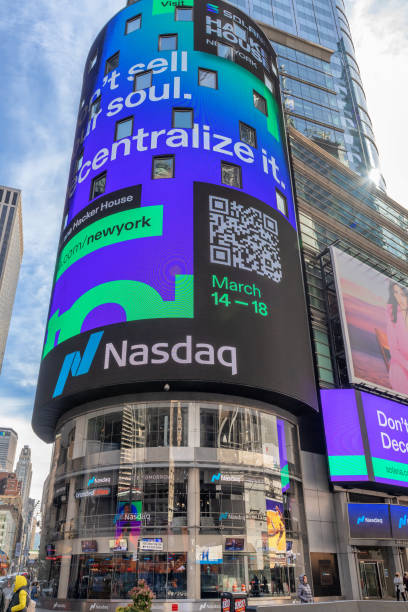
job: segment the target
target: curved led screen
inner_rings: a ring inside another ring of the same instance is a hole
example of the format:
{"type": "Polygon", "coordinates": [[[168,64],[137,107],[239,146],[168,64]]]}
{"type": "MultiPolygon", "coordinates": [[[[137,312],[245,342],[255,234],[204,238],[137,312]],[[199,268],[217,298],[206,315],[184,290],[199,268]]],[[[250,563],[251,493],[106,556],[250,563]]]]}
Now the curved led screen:
{"type": "Polygon", "coordinates": [[[51,441],[57,419],[66,410],[87,400],[140,390],[161,390],[167,381],[173,389],[203,389],[248,395],[280,402],[295,410],[317,405],[296,228],[296,221],[284,134],[275,56],[265,36],[247,16],[229,5],[196,1],[194,5],[142,0],[117,13],[97,38],[87,60],[49,313],[33,421],[36,433],[51,441]]]}

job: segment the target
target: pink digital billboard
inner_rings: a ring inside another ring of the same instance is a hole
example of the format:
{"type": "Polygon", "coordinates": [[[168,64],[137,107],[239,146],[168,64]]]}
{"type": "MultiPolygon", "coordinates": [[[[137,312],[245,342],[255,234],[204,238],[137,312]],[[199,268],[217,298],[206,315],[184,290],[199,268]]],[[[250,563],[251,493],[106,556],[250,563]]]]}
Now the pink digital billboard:
{"type": "Polygon", "coordinates": [[[408,400],[408,287],[332,246],[331,253],[334,267],[339,306],[346,352],[349,377],[351,383],[362,383],[376,389],[385,390],[408,400]]]}

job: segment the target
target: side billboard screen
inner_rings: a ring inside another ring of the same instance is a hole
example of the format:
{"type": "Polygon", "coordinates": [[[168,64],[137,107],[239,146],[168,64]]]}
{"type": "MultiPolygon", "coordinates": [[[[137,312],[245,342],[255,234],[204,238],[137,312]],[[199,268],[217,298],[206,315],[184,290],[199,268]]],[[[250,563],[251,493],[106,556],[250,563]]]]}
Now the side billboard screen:
{"type": "Polygon", "coordinates": [[[286,402],[289,408],[317,407],[316,395],[294,207],[275,57],[269,41],[248,16],[226,3],[210,4],[196,0],[193,10],[179,18],[176,3],[141,0],[117,13],[96,39],[86,65],[74,147],[32,425],[39,435],[51,441],[56,421],[66,409],[91,400],[140,390],[161,391],[168,381],[172,390],[204,388],[286,402]]]}
{"type": "Polygon", "coordinates": [[[332,482],[349,482],[368,481],[404,487],[408,487],[408,406],[396,402],[382,397],[350,389],[321,390],[322,409],[330,474],[332,482]]]}
{"type": "Polygon", "coordinates": [[[391,530],[391,526],[389,512],[389,505],[385,504],[370,504],[348,503],[348,508],[350,535],[351,538],[388,539],[392,537],[391,530]]]}
{"type": "Polygon", "coordinates": [[[349,377],[351,383],[362,383],[376,389],[382,389],[408,400],[408,328],[407,323],[408,301],[408,288],[360,261],[332,246],[331,252],[334,270],[346,352],[349,377]]]}

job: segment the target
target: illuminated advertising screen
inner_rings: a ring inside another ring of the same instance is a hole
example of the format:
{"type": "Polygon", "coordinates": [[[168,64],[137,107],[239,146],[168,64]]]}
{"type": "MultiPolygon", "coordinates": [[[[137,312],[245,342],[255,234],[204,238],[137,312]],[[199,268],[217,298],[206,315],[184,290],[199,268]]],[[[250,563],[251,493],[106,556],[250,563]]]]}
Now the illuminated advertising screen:
{"type": "Polygon", "coordinates": [[[399,540],[403,539],[408,540],[408,507],[406,506],[390,505],[390,513],[392,533],[394,538],[399,540]]]}
{"type": "Polygon", "coordinates": [[[331,481],[337,482],[360,481],[370,481],[404,487],[408,487],[408,406],[396,402],[382,397],[350,389],[321,390],[322,409],[331,481]]]}
{"type": "MultiPolygon", "coordinates": [[[[266,517],[268,537],[268,548],[270,553],[280,553],[284,553],[286,556],[286,534],[284,518],[283,514],[284,510],[283,503],[275,500],[266,498],[266,517]]],[[[273,554],[270,556],[274,558],[273,554]]]]}
{"type": "Polygon", "coordinates": [[[391,527],[389,515],[389,506],[386,504],[367,504],[349,503],[348,508],[350,535],[351,538],[369,538],[380,539],[391,538],[391,527]]]}
{"type": "Polygon", "coordinates": [[[362,383],[376,389],[382,389],[408,400],[408,328],[405,321],[408,304],[408,288],[338,249],[332,247],[331,252],[335,273],[337,292],[347,359],[348,372],[351,383],[362,383]]]}
{"type": "Polygon", "coordinates": [[[275,55],[266,37],[248,17],[227,3],[212,5],[196,0],[193,11],[180,17],[175,3],[141,0],[120,11],[101,32],[92,47],[86,64],[74,147],[32,424],[39,435],[50,441],[56,421],[64,411],[89,400],[142,390],[162,391],[167,381],[173,390],[198,388],[247,395],[280,402],[295,411],[317,406],[294,207],[281,107],[275,55]]]}

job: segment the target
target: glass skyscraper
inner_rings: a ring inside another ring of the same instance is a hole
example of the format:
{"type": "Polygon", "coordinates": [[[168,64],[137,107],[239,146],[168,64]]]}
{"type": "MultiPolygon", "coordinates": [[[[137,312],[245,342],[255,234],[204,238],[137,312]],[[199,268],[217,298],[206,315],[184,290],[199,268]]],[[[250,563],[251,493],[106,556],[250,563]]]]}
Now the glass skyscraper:
{"type": "Polygon", "coordinates": [[[278,65],[280,70],[282,91],[288,122],[360,175],[367,176],[378,186],[384,189],[385,184],[380,172],[378,151],[376,146],[365,95],[343,0],[230,0],[232,4],[245,11],[262,24],[269,27],[264,28],[278,55],[278,65]]]}

